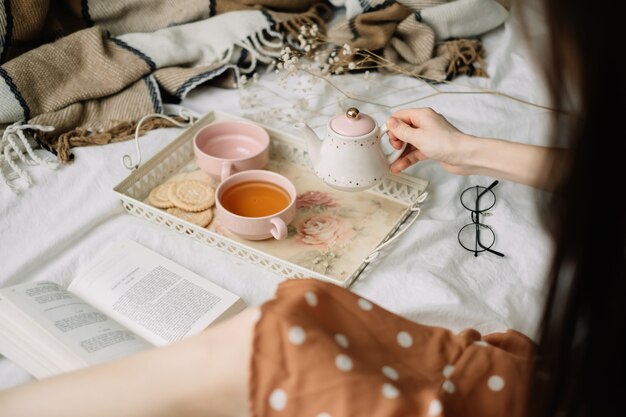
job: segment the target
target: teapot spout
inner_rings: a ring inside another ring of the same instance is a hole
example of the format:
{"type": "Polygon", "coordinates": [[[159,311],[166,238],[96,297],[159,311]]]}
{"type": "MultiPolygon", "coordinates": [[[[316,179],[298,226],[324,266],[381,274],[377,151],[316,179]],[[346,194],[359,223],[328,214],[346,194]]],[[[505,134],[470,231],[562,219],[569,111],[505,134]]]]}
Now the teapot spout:
{"type": "Polygon", "coordinates": [[[303,135],[306,140],[308,152],[311,162],[314,167],[318,162],[320,153],[321,145],[321,141],[313,130],[309,126],[304,123],[294,123],[294,128],[300,131],[303,135]]]}

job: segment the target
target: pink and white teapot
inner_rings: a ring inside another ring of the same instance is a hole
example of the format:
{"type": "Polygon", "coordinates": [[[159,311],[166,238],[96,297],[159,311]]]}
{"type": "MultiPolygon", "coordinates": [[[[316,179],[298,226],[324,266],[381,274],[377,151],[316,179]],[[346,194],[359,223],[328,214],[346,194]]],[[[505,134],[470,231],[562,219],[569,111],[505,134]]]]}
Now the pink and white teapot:
{"type": "Polygon", "coordinates": [[[303,133],[306,139],[309,155],[315,172],[325,183],[334,188],[343,191],[361,191],[377,185],[389,173],[390,165],[402,155],[406,145],[388,155],[384,153],[381,142],[381,137],[388,132],[386,126],[379,127],[373,118],[352,107],[343,114],[334,117],[328,122],[326,138],[321,141],[310,127],[303,123],[297,123],[294,127],[303,133]]]}

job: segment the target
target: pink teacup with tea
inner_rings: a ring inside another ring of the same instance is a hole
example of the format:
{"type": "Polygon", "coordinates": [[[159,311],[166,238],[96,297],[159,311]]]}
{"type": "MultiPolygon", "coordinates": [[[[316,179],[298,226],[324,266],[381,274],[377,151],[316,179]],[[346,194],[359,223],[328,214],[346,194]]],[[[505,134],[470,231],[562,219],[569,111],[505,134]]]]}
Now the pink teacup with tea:
{"type": "Polygon", "coordinates": [[[198,131],[193,140],[194,150],[199,168],[214,177],[224,180],[234,173],[262,168],[266,166],[269,160],[269,135],[264,129],[257,125],[246,121],[220,121],[209,124],[198,131]]]}
{"type": "Polygon", "coordinates": [[[217,218],[220,224],[242,238],[250,240],[261,240],[273,237],[278,240],[285,239],[288,234],[287,226],[294,218],[296,214],[296,189],[292,182],[285,177],[274,172],[263,170],[249,170],[232,175],[221,183],[216,190],[216,208],[217,218]]]}

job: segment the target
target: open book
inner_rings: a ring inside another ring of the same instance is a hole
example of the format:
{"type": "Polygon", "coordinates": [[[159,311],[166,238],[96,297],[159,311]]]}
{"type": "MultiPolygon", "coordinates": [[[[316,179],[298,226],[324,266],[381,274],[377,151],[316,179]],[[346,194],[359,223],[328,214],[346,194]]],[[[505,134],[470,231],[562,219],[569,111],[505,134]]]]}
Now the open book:
{"type": "Polygon", "coordinates": [[[118,358],[156,346],[161,346],[200,332],[211,324],[234,315],[245,308],[245,303],[237,296],[133,241],[123,241],[102,255],[85,274],[77,278],[65,289],[55,283],[43,281],[27,283],[0,289],[0,352],[37,378],[41,378],[118,358]]]}

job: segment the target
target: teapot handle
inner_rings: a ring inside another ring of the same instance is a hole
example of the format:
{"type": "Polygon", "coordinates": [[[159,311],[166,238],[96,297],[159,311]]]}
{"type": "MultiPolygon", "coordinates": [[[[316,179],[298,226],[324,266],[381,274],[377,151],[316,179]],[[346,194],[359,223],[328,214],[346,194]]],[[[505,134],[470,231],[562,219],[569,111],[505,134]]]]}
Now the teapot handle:
{"type": "MultiPolygon", "coordinates": [[[[400,149],[395,149],[391,154],[387,155],[386,154],[387,158],[389,165],[390,165],[400,158],[406,148],[407,144],[405,141],[400,149]]],[[[388,129],[386,125],[385,125],[381,127],[381,139],[383,135],[388,134],[388,129]]],[[[382,140],[381,143],[381,148],[382,146],[382,140]]]]}

